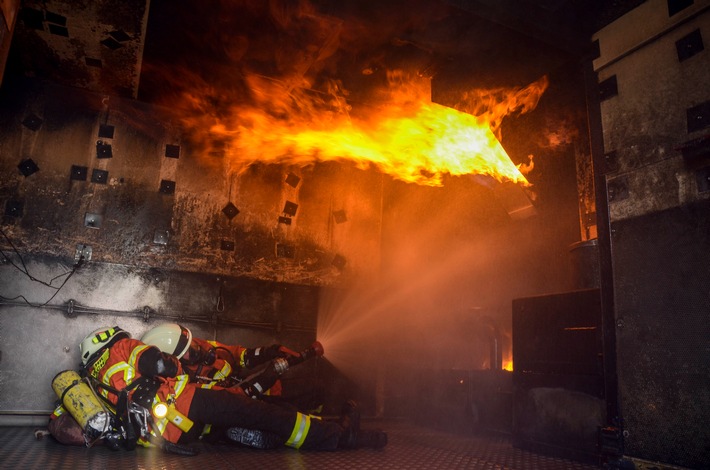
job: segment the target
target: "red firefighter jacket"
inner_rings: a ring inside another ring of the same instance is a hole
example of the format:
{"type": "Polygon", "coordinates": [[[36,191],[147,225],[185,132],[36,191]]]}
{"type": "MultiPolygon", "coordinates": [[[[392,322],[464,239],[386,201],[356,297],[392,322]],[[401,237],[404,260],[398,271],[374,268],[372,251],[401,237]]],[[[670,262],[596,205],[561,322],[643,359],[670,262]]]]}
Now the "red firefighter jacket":
{"type": "MultiPolygon", "coordinates": [[[[179,365],[176,377],[153,377],[149,371],[151,364],[141,361],[141,357],[150,349],[158,349],[131,338],[122,338],[104,351],[88,370],[89,374],[101,382],[119,391],[123,390],[144,375],[158,380],[160,384],[153,400],[153,405],[163,402],[173,401],[177,410],[187,417],[197,384],[189,384],[189,377],[184,373],[179,365]]],[[[151,432],[162,437],[170,442],[176,443],[183,431],[166,419],[159,419],[155,418],[155,428],[151,432]]],[[[104,389],[96,390],[116,406],[118,398],[115,394],[104,389]]],[[[129,392],[129,398],[135,393],[135,389],[129,392]]]]}

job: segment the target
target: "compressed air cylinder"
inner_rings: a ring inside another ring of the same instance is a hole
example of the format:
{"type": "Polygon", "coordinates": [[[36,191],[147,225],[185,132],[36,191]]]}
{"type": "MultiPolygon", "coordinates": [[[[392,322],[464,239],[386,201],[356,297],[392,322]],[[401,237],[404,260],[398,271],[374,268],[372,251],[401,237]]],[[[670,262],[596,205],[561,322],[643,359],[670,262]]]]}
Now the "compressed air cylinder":
{"type": "Polygon", "coordinates": [[[101,404],[100,400],[86,382],[82,381],[78,373],[72,370],[66,370],[56,375],[52,382],[52,388],[61,400],[64,407],[79,424],[88,440],[96,439],[108,428],[110,415],[101,404]]]}

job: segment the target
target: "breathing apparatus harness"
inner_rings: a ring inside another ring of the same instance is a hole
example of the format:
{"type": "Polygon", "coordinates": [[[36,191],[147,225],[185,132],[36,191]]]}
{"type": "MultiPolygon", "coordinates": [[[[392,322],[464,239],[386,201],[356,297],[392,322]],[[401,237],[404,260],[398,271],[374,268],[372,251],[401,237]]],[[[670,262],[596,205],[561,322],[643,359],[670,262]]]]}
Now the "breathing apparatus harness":
{"type": "Polygon", "coordinates": [[[160,382],[153,378],[142,376],[133,381],[123,389],[119,390],[101,382],[91,372],[97,361],[108,353],[108,349],[119,339],[125,336],[114,335],[107,344],[92,355],[81,369],[80,374],[87,379],[94,390],[101,389],[117,397],[117,402],[115,406],[103,393],[95,393],[104,403],[112,418],[112,431],[107,432],[102,436],[111,448],[116,449],[121,446],[128,450],[134,450],[139,439],[143,439],[168,453],[186,456],[194,456],[200,452],[191,447],[173,443],[151,433],[150,429],[156,429],[152,414],[152,402],[160,386],[160,382]],[[135,389],[133,395],[129,397],[130,392],[135,389]]]}
{"type": "Polygon", "coordinates": [[[187,370],[195,366],[194,372],[190,372],[191,381],[202,383],[208,383],[213,382],[217,385],[226,388],[239,384],[242,380],[235,375],[240,371],[239,363],[230,350],[222,346],[216,346],[210,345],[209,349],[206,350],[199,346],[189,348],[189,359],[181,358],[180,361],[187,370]],[[213,376],[203,375],[203,371],[206,366],[211,366],[216,362],[218,351],[224,351],[229,357],[225,360],[233,369],[230,375],[219,380],[214,378],[213,376]]]}
{"type": "Polygon", "coordinates": [[[189,347],[189,359],[182,357],[179,361],[185,366],[192,367],[197,366],[195,373],[196,376],[201,376],[202,371],[205,366],[212,366],[215,362],[217,358],[217,348],[226,351],[231,357],[233,363],[234,363],[234,359],[230,352],[226,348],[210,346],[209,350],[204,350],[198,345],[195,347],[189,347]]]}

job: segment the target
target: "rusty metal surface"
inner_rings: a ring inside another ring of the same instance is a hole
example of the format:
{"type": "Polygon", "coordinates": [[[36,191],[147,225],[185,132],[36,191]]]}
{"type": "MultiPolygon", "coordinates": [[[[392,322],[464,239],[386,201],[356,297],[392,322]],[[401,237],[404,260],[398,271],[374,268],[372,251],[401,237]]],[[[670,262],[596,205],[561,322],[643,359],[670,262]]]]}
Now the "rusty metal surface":
{"type": "Polygon", "coordinates": [[[152,469],[156,468],[187,469],[289,468],[294,469],[422,469],[577,470],[589,470],[601,467],[546,456],[513,448],[506,437],[465,437],[429,430],[402,422],[380,422],[366,421],[363,425],[380,427],[389,433],[389,445],[381,450],[363,449],[331,452],[297,451],[287,448],[266,451],[225,445],[197,445],[201,452],[197,457],[182,457],[161,453],[154,449],[139,448],[135,451],[114,451],[101,447],[89,448],[63,446],[49,437],[36,441],[31,427],[0,427],[0,459],[7,468],[39,469],[120,468],[152,469]]]}

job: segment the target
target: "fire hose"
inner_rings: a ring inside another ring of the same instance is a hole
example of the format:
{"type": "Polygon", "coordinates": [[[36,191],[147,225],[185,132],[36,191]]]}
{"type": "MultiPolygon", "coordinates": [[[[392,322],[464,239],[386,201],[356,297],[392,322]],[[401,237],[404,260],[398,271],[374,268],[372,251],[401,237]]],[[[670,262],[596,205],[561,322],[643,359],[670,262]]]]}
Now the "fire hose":
{"type": "Polygon", "coordinates": [[[320,342],[316,341],[309,347],[296,355],[290,355],[286,357],[278,357],[269,362],[265,368],[253,374],[242,381],[239,385],[248,397],[256,398],[272,387],[281,375],[291,368],[308,360],[317,357],[322,357],[324,354],[324,348],[320,342]]]}

